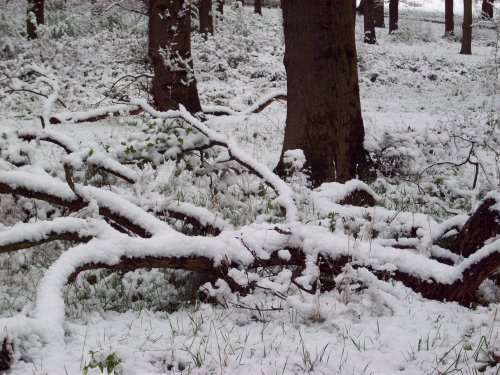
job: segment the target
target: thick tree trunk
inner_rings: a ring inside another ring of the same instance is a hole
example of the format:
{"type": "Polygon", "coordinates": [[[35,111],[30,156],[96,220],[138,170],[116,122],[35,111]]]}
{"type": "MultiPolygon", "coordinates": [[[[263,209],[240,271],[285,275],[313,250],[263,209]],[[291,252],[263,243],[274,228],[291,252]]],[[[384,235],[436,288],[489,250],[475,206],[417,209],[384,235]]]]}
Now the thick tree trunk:
{"type": "Polygon", "coordinates": [[[216,11],[222,16],[224,12],[224,0],[216,0],[216,11]]]}
{"type": "Polygon", "coordinates": [[[481,18],[484,20],[491,20],[493,17],[493,8],[494,0],[484,0],[482,1],[482,5],[481,18]]]}
{"type": "Polygon", "coordinates": [[[190,27],[190,6],[182,0],[150,0],[149,19],[149,53],[154,69],[154,76],[152,82],[152,93],[155,105],[160,110],[164,111],[172,109],[178,109],[180,104],[193,114],[202,111],[198,95],[191,54],[190,27]]]}
{"type": "Polygon", "coordinates": [[[199,20],[200,32],[205,39],[207,40],[208,34],[213,35],[214,31],[213,23],[212,10],[212,0],[200,0],[198,8],[199,10],[199,20]]]}
{"type": "Polygon", "coordinates": [[[375,27],[384,28],[385,28],[384,7],[384,0],[374,0],[374,13],[375,27]]]}
{"type": "Polygon", "coordinates": [[[471,50],[472,28],[472,0],[463,0],[464,4],[464,15],[462,28],[463,32],[462,38],[462,42],[460,54],[471,54],[471,50]]]}
{"type": "Polygon", "coordinates": [[[445,36],[455,35],[454,34],[454,15],[453,4],[453,0],[445,0],[445,36]]]}
{"type": "Polygon", "coordinates": [[[27,36],[30,40],[38,38],[37,29],[39,25],[44,25],[44,0],[28,0],[27,15],[27,36]]]}
{"type": "Polygon", "coordinates": [[[399,7],[399,0],[390,0],[389,7],[389,34],[390,34],[394,31],[398,30],[398,19],[399,13],[398,15],[399,7]]]}
{"type": "Polygon", "coordinates": [[[261,15],[262,15],[262,7],[261,0],[254,0],[254,13],[261,15]]]}
{"type": "Polygon", "coordinates": [[[364,15],[364,43],[371,44],[377,44],[376,37],[375,27],[374,10],[374,0],[365,0],[363,9],[364,15]]]}
{"type": "Polygon", "coordinates": [[[285,66],[287,74],[288,95],[287,116],[284,142],[280,161],[276,172],[283,174],[286,167],[283,162],[284,151],[302,148],[310,173],[311,181],[315,187],[326,181],[346,181],[356,177],[365,178],[368,174],[369,157],[363,147],[364,131],[360,106],[354,26],[353,7],[351,1],[316,0],[312,7],[310,0],[287,0],[282,2],[283,10],[285,45],[285,66]]]}

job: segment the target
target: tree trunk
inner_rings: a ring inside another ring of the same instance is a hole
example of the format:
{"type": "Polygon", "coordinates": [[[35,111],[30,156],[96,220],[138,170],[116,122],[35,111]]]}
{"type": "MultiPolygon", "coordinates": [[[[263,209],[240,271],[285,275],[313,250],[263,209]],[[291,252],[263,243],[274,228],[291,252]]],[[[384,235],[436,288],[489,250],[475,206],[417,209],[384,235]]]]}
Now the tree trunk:
{"type": "Polygon", "coordinates": [[[262,15],[262,7],[261,0],[254,0],[254,13],[261,15],[262,15]]]}
{"type": "Polygon", "coordinates": [[[481,18],[484,20],[491,20],[493,17],[493,8],[494,0],[483,0],[482,5],[481,18]]]}
{"type": "Polygon", "coordinates": [[[359,15],[364,15],[364,9],[366,1],[367,0],[361,0],[359,5],[356,9],[357,13],[361,14],[359,15]]]}
{"type": "Polygon", "coordinates": [[[216,11],[222,16],[224,12],[224,0],[216,0],[216,11]]]}
{"type": "Polygon", "coordinates": [[[371,44],[377,44],[376,37],[375,27],[374,10],[374,4],[375,0],[365,0],[363,9],[364,15],[364,43],[371,44]]]}
{"type": "Polygon", "coordinates": [[[312,184],[317,186],[326,181],[338,181],[343,182],[359,176],[364,179],[368,175],[369,158],[363,147],[364,131],[360,106],[354,26],[353,7],[350,1],[315,0],[313,7],[310,0],[287,0],[282,2],[283,10],[285,45],[285,66],[287,75],[288,99],[285,135],[280,161],[276,169],[278,173],[284,175],[286,167],[282,161],[286,150],[302,149],[306,158],[306,166],[309,170],[312,184]]]}
{"type": "Polygon", "coordinates": [[[472,28],[472,0],[464,0],[464,15],[462,28],[463,32],[462,38],[462,42],[460,54],[471,54],[471,50],[472,28]]]}
{"type": "Polygon", "coordinates": [[[374,0],[374,15],[375,27],[384,28],[385,28],[384,9],[384,0],[374,0]]]}
{"type": "Polygon", "coordinates": [[[200,32],[204,38],[204,39],[208,39],[208,34],[213,35],[214,31],[213,25],[212,8],[212,0],[200,0],[198,8],[199,10],[199,18],[200,32]]]}
{"type": "Polygon", "coordinates": [[[180,104],[193,114],[202,111],[198,95],[191,54],[190,27],[190,6],[182,0],[150,0],[149,17],[149,55],[153,64],[154,72],[152,83],[152,93],[155,106],[162,111],[173,109],[178,109],[180,104]]]}
{"type": "Polygon", "coordinates": [[[44,0],[28,0],[27,15],[27,36],[29,40],[36,39],[38,36],[37,31],[38,25],[44,25],[44,0]]]}
{"type": "Polygon", "coordinates": [[[389,7],[389,34],[390,34],[394,31],[398,30],[398,14],[399,0],[390,0],[389,7]]]}
{"type": "Polygon", "coordinates": [[[453,4],[453,0],[445,0],[445,36],[450,36],[454,35],[454,15],[453,4]]]}

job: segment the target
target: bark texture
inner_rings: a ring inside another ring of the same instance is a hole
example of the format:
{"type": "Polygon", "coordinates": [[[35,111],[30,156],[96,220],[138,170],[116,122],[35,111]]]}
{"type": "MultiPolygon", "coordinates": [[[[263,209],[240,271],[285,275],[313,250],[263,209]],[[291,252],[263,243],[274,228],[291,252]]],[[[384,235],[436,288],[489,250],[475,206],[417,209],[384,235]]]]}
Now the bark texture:
{"type": "Polygon", "coordinates": [[[262,5],[261,0],[254,0],[254,13],[261,15],[262,15],[262,5]]]}
{"type": "Polygon", "coordinates": [[[453,0],[445,0],[445,36],[454,35],[454,17],[453,0]]]}
{"type": "Polygon", "coordinates": [[[464,15],[462,28],[463,32],[462,38],[462,42],[460,54],[471,54],[471,50],[472,28],[472,0],[463,0],[464,6],[464,15]]]}
{"type": "Polygon", "coordinates": [[[39,25],[44,25],[44,0],[28,0],[27,15],[27,36],[30,40],[38,38],[37,29],[39,25]]]}
{"type": "Polygon", "coordinates": [[[464,0],[464,21],[462,25],[462,47],[459,52],[463,55],[468,55],[472,54],[472,0],[464,0]]]}
{"type": "Polygon", "coordinates": [[[367,0],[361,0],[359,5],[356,9],[357,13],[359,13],[361,15],[365,14],[364,13],[364,9],[366,1],[367,0]]]}
{"type": "Polygon", "coordinates": [[[375,25],[375,14],[374,12],[375,0],[365,0],[363,8],[364,20],[364,43],[371,44],[377,44],[376,38],[375,25]]]}
{"type": "Polygon", "coordinates": [[[481,18],[485,20],[491,20],[493,17],[493,8],[494,0],[483,0],[482,3],[482,5],[481,18]]]}
{"type": "Polygon", "coordinates": [[[173,109],[179,109],[179,103],[192,113],[201,112],[201,105],[199,99],[191,54],[190,26],[190,7],[182,0],[150,0],[149,7],[149,53],[154,71],[152,83],[152,93],[155,106],[162,111],[173,109]]]}
{"type": "Polygon", "coordinates": [[[306,165],[309,169],[312,184],[316,186],[326,181],[346,181],[356,177],[365,178],[369,175],[369,157],[363,147],[364,131],[360,106],[354,26],[353,7],[350,1],[317,0],[312,7],[310,0],[287,0],[282,2],[283,10],[285,45],[285,66],[287,74],[288,99],[285,137],[280,161],[276,172],[283,174],[285,169],[283,157],[285,151],[293,149],[302,149],[306,158],[306,165]]]}
{"type": "Polygon", "coordinates": [[[199,20],[200,32],[205,39],[207,39],[208,35],[214,35],[214,30],[212,12],[212,0],[200,0],[198,10],[199,8],[199,20]]]}
{"type": "Polygon", "coordinates": [[[398,26],[399,8],[399,0],[390,0],[389,7],[389,34],[390,34],[394,31],[398,30],[398,26]]]}
{"type": "Polygon", "coordinates": [[[500,215],[499,211],[491,208],[498,203],[496,200],[490,198],[485,200],[476,211],[469,219],[457,236],[455,241],[456,245],[451,248],[452,251],[465,257],[468,257],[482,247],[488,239],[493,238],[500,235],[500,215]]]}
{"type": "Polygon", "coordinates": [[[375,27],[384,28],[385,28],[384,9],[384,0],[374,0],[374,13],[375,27]]]}

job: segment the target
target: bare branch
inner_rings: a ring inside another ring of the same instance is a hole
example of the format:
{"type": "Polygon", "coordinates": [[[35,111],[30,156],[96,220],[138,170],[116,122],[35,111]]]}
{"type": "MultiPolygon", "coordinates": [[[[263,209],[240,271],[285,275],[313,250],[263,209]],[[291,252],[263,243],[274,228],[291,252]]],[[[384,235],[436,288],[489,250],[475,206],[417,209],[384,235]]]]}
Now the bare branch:
{"type": "Polygon", "coordinates": [[[66,217],[56,219],[50,222],[45,221],[25,224],[21,223],[0,232],[0,253],[12,252],[55,241],[62,240],[76,242],[87,242],[91,240],[97,232],[93,229],[97,221],[90,221],[82,219],[66,217]]]}

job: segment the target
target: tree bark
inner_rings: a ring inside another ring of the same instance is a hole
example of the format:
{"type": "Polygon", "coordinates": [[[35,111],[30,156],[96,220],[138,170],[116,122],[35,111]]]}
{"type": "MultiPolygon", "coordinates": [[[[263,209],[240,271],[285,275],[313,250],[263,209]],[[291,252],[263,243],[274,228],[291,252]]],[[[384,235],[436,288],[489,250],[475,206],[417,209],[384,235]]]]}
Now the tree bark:
{"type": "Polygon", "coordinates": [[[356,9],[357,13],[361,14],[359,15],[364,15],[364,9],[366,1],[367,0],[361,0],[359,5],[356,9]]]}
{"type": "Polygon", "coordinates": [[[445,0],[445,36],[450,36],[454,35],[454,15],[453,4],[453,0],[445,0]]]}
{"type": "Polygon", "coordinates": [[[472,0],[463,0],[464,4],[464,15],[462,28],[463,32],[462,38],[462,42],[460,54],[471,54],[471,50],[472,28],[472,0]]]}
{"type": "Polygon", "coordinates": [[[384,28],[385,28],[384,7],[384,0],[374,0],[374,13],[375,27],[384,28]]]}
{"type": "MultiPolygon", "coordinates": [[[[393,279],[401,282],[416,292],[421,293],[423,297],[441,301],[455,301],[465,306],[469,306],[475,299],[475,293],[482,282],[500,269],[500,253],[495,252],[481,258],[478,262],[467,265],[462,271],[462,278],[451,284],[443,284],[432,278],[424,280],[411,273],[397,270],[392,273],[382,272],[372,268],[368,265],[363,265],[381,279],[393,279]]],[[[68,282],[74,282],[79,274],[84,271],[103,268],[115,270],[130,271],[142,268],[160,268],[179,269],[201,273],[210,278],[217,278],[224,279],[234,291],[238,291],[242,294],[250,293],[254,287],[251,283],[246,287],[242,287],[228,276],[228,270],[232,268],[239,268],[241,264],[224,262],[216,267],[213,260],[204,256],[188,257],[156,257],[152,256],[130,257],[123,256],[118,263],[111,265],[103,263],[89,263],[81,265],[68,277],[68,282]]],[[[247,266],[247,270],[258,268],[274,267],[278,266],[289,267],[295,266],[301,268],[305,266],[306,257],[303,251],[299,249],[289,248],[291,258],[287,260],[280,258],[277,251],[271,254],[268,259],[256,259],[254,263],[247,266]]],[[[337,275],[344,266],[352,260],[348,257],[342,256],[335,259],[326,258],[319,266],[320,278],[325,275],[330,278],[337,275]]],[[[323,283],[324,291],[336,287],[334,283],[323,283]]]]}
{"type": "Polygon", "coordinates": [[[254,13],[261,15],[262,15],[262,7],[261,0],[254,0],[254,13]]]}
{"type": "Polygon", "coordinates": [[[154,75],[152,81],[152,93],[155,105],[159,110],[164,111],[179,108],[179,104],[183,105],[189,112],[194,113],[202,111],[199,99],[191,54],[190,25],[190,6],[182,0],[150,0],[149,17],[149,54],[154,70],[154,75]]]}
{"type": "Polygon", "coordinates": [[[398,15],[399,7],[399,0],[390,0],[389,7],[389,34],[390,34],[394,31],[398,30],[398,19],[399,13],[398,15]]]}
{"type": "Polygon", "coordinates": [[[283,10],[285,45],[285,66],[287,74],[288,99],[285,135],[280,161],[275,171],[283,175],[286,168],[283,161],[285,150],[302,149],[306,158],[306,166],[309,170],[312,185],[317,186],[326,181],[338,181],[343,182],[357,177],[366,178],[369,173],[369,158],[363,147],[364,131],[360,106],[354,26],[353,7],[350,1],[316,0],[312,6],[310,0],[287,0],[282,2],[283,10]]]}
{"type": "Polygon", "coordinates": [[[364,43],[371,44],[377,44],[376,37],[375,27],[374,10],[374,0],[365,0],[363,9],[364,15],[364,43]]]}
{"type": "Polygon", "coordinates": [[[214,34],[213,20],[212,13],[212,0],[200,0],[198,8],[199,12],[199,20],[200,32],[205,40],[207,39],[209,34],[212,35],[214,34]]]}
{"type": "Polygon", "coordinates": [[[37,30],[39,25],[44,25],[44,0],[28,0],[27,15],[27,36],[30,40],[38,38],[37,30]]]}
{"type": "Polygon", "coordinates": [[[482,1],[482,5],[481,18],[484,20],[491,20],[493,17],[493,8],[494,0],[484,0],[482,1]]]}
{"type": "Polygon", "coordinates": [[[216,0],[216,11],[222,16],[224,13],[224,0],[216,0]]]}
{"type": "Polygon", "coordinates": [[[500,236],[500,214],[499,210],[492,209],[494,205],[500,203],[496,200],[491,198],[484,201],[466,223],[456,237],[455,244],[450,250],[467,258],[483,246],[488,239],[500,236]]]}

